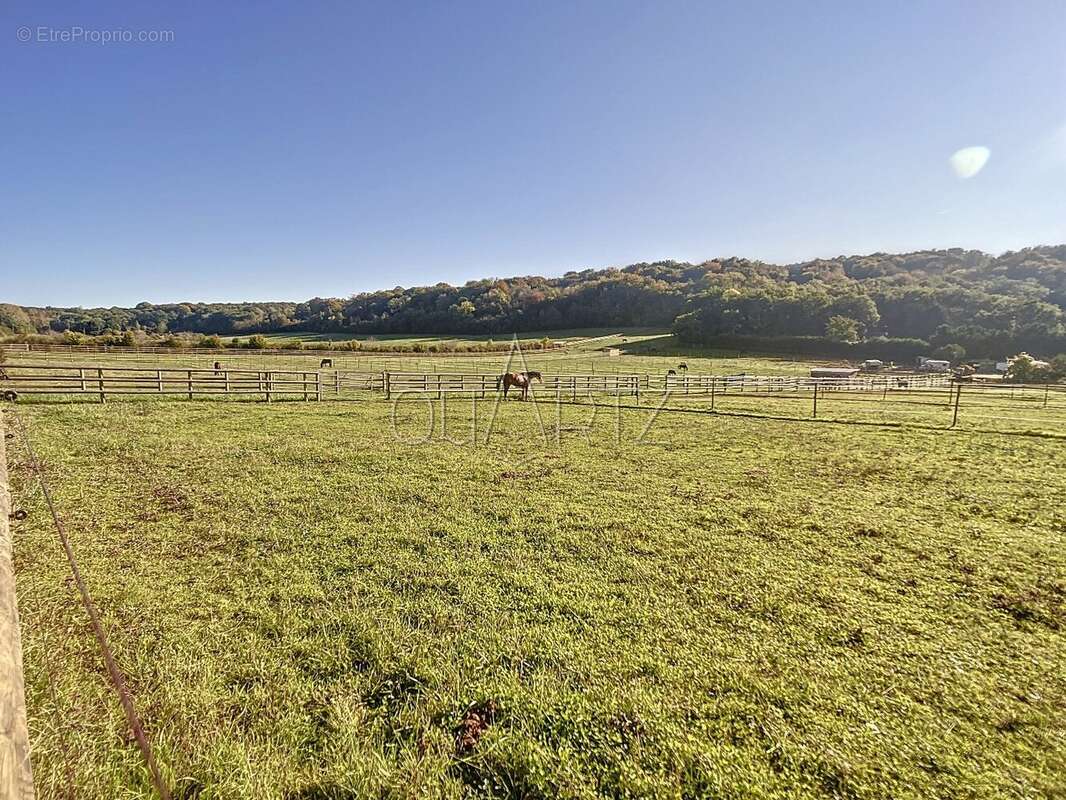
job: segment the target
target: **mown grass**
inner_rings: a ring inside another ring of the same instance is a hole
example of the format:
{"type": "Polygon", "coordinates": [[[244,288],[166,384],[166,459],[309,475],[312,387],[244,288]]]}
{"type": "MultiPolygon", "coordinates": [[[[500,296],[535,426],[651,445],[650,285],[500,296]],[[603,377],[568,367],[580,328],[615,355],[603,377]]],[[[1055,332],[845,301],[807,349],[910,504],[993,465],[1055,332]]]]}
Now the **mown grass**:
{"type": "MultiPolygon", "coordinates": [[[[105,405],[21,406],[155,749],[178,796],[273,798],[423,797],[1061,797],[1066,766],[1066,525],[1062,441],[964,432],[911,431],[678,414],[662,414],[638,444],[647,411],[603,411],[592,421],[589,407],[503,403],[486,444],[493,403],[478,403],[479,444],[442,442],[441,419],[427,442],[425,405],[402,404],[394,426],[386,403],[272,405],[135,402],[105,405]]],[[[15,527],[15,554],[38,796],[62,797],[71,781],[85,797],[146,797],[148,782],[105,674],[18,440],[8,442],[17,505],[31,513],[15,527]]],[[[469,403],[452,403],[446,436],[469,437],[469,403]]]]}

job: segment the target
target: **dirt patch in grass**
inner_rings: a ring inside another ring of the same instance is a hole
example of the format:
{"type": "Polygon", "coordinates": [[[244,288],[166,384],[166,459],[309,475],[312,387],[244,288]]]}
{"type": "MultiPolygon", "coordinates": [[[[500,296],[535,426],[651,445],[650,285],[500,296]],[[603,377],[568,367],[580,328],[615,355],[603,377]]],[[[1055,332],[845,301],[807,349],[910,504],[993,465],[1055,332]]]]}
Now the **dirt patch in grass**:
{"type": "Polygon", "coordinates": [[[479,702],[469,707],[464,714],[462,719],[456,730],[456,751],[458,755],[463,756],[475,750],[479,741],[496,719],[498,708],[495,699],[488,699],[479,702]]]}
{"type": "Polygon", "coordinates": [[[1042,582],[1029,589],[1012,593],[998,593],[993,597],[992,608],[1007,613],[1018,622],[1033,622],[1057,631],[1066,627],[1066,584],[1059,582],[1042,582]]]}

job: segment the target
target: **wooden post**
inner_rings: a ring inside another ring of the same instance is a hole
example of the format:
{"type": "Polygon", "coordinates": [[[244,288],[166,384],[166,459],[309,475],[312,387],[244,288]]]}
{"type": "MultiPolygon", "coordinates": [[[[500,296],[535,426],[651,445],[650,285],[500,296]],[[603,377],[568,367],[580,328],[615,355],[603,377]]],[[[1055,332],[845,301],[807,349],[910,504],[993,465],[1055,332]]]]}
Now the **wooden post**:
{"type": "Polygon", "coordinates": [[[813,405],[812,414],[813,418],[817,418],[817,411],[818,389],[818,384],[816,380],[813,386],[813,405]]]}
{"type": "Polygon", "coordinates": [[[102,403],[106,402],[104,385],[103,372],[102,368],[97,368],[97,373],[99,396],[100,402],[102,403]]]}
{"type": "Polygon", "coordinates": [[[390,374],[387,370],[382,373],[383,377],[383,381],[384,389],[386,400],[391,399],[391,383],[390,374]]]}
{"type": "Polygon", "coordinates": [[[192,370],[187,370],[187,385],[188,399],[191,400],[193,399],[193,389],[192,374],[192,370]]]}
{"type": "Polygon", "coordinates": [[[716,389],[716,381],[712,375],[711,382],[711,401],[710,410],[713,411],[715,410],[716,389]]]}
{"type": "Polygon", "coordinates": [[[951,427],[952,428],[956,427],[958,416],[962,384],[957,382],[955,389],[953,416],[951,427]]]}
{"type": "Polygon", "coordinates": [[[21,642],[12,554],[13,541],[9,525],[11,501],[8,487],[3,418],[0,414],[0,798],[7,800],[33,800],[34,794],[26,714],[21,642]]]}
{"type": "Polygon", "coordinates": [[[303,398],[305,402],[308,400],[308,373],[302,371],[301,376],[301,381],[303,392],[303,398]]]}
{"type": "Polygon", "coordinates": [[[268,371],[264,373],[265,379],[265,392],[266,402],[271,402],[272,377],[272,373],[268,371]]]}
{"type": "Polygon", "coordinates": [[[158,392],[163,394],[164,389],[162,375],[162,371],[157,369],[157,376],[156,374],[158,392]]]}
{"type": "Polygon", "coordinates": [[[227,395],[230,393],[230,379],[229,372],[227,369],[224,373],[224,390],[227,395]]]}
{"type": "Polygon", "coordinates": [[[87,391],[85,376],[85,372],[84,368],[79,368],[80,388],[83,393],[87,391]]]}

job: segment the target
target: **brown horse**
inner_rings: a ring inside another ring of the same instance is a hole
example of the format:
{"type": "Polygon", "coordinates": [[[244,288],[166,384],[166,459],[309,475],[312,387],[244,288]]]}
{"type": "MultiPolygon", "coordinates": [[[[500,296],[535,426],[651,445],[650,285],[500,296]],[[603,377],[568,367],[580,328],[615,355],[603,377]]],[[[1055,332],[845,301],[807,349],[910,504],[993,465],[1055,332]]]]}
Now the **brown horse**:
{"type": "Polygon", "coordinates": [[[521,389],[521,400],[527,399],[528,393],[532,380],[536,380],[542,382],[542,376],[540,372],[532,371],[519,373],[505,373],[497,378],[496,387],[498,391],[502,386],[505,399],[508,395],[509,388],[513,386],[521,389]]]}

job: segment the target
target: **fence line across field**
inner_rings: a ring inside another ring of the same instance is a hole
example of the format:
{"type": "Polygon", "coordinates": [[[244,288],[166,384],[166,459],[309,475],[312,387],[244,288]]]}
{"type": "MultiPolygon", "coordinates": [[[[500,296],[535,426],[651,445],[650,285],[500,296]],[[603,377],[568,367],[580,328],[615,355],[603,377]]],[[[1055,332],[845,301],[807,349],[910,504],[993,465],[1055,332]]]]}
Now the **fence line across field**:
{"type": "MultiPolygon", "coordinates": [[[[319,370],[286,369],[282,370],[120,366],[81,366],[15,362],[0,368],[0,384],[6,390],[24,394],[84,394],[102,396],[124,394],[186,395],[261,394],[267,400],[276,395],[299,395],[308,400],[342,396],[350,392],[380,392],[388,398],[399,393],[421,392],[435,395],[458,394],[484,396],[501,391],[498,373],[319,370]]],[[[943,402],[949,404],[954,385],[949,375],[935,374],[879,375],[844,377],[768,376],[744,375],[669,375],[645,373],[548,373],[531,387],[534,394],[579,396],[594,393],[638,396],[642,394],[760,396],[782,397],[815,391],[823,394],[867,396],[879,392],[886,401],[890,397],[934,397],[943,392],[943,402]]],[[[975,400],[990,390],[1002,404],[1009,389],[1011,402],[1032,402],[1047,405],[1049,397],[1066,396],[1066,386],[1030,385],[966,384],[975,400]]]]}
{"type": "MultiPolygon", "coordinates": [[[[595,395],[633,398],[637,405],[662,406],[665,411],[701,411],[837,421],[891,417],[922,418],[946,428],[962,425],[1002,430],[999,424],[1039,423],[1044,429],[1066,429],[1066,385],[1009,385],[954,382],[943,374],[900,374],[823,377],[681,374],[563,373],[546,375],[531,388],[531,398],[571,403],[592,402],[595,395]]],[[[498,373],[321,370],[277,370],[115,366],[75,366],[10,362],[0,367],[0,397],[9,400],[32,396],[43,398],[80,398],[104,403],[110,397],[193,399],[348,401],[378,397],[397,402],[412,397],[443,399],[447,397],[496,398],[502,394],[498,373]]]]}
{"type": "MultiPolygon", "coordinates": [[[[449,393],[486,396],[499,390],[499,377],[496,373],[321,370],[286,369],[282,370],[114,366],[75,366],[16,362],[6,365],[0,380],[7,389],[26,394],[184,394],[188,396],[230,394],[290,395],[295,394],[317,399],[353,391],[383,392],[388,398],[397,393],[419,391],[442,396],[449,393]]],[[[740,394],[785,394],[799,392],[880,392],[885,396],[896,392],[935,389],[951,390],[951,377],[944,375],[880,375],[845,377],[758,376],[748,375],[669,375],[645,373],[549,373],[531,387],[535,393],[579,395],[601,393],[639,396],[642,392],[681,395],[740,394]]]]}
{"type": "MultiPolygon", "coordinates": [[[[705,394],[713,392],[742,392],[765,393],[796,391],[811,391],[815,386],[824,391],[848,390],[877,391],[951,387],[951,378],[945,375],[867,376],[847,378],[817,378],[796,376],[706,375],[669,375],[645,373],[590,373],[586,374],[544,374],[542,381],[532,385],[532,392],[541,393],[595,391],[628,394],[668,391],[677,394],[705,394]]],[[[460,393],[485,393],[497,390],[498,374],[436,372],[428,373],[391,371],[385,373],[387,394],[420,390],[437,394],[460,393]]]]}
{"type": "Polygon", "coordinates": [[[14,392],[20,395],[93,395],[102,401],[111,395],[171,395],[188,397],[230,395],[259,395],[268,401],[280,396],[319,400],[356,391],[383,391],[382,373],[358,373],[341,371],[206,369],[114,367],[78,367],[20,363],[5,366],[0,380],[5,392],[14,392]]]}
{"type": "MultiPolygon", "coordinates": [[[[430,355],[434,357],[497,357],[508,352],[509,343],[493,349],[441,350],[389,349],[385,347],[325,347],[311,343],[302,347],[274,347],[256,348],[236,346],[215,348],[199,347],[100,345],[81,345],[14,342],[1,345],[8,351],[21,353],[38,352],[44,353],[87,354],[210,355],[221,357],[237,355],[295,356],[316,357],[367,356],[387,359],[430,355]]],[[[561,353],[572,347],[585,346],[595,339],[577,339],[565,345],[557,343],[548,348],[531,347],[530,352],[536,354],[561,353]]],[[[389,340],[374,340],[377,345],[385,345],[389,340]]]]}

